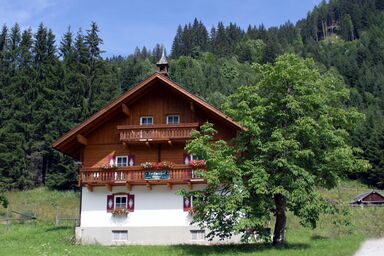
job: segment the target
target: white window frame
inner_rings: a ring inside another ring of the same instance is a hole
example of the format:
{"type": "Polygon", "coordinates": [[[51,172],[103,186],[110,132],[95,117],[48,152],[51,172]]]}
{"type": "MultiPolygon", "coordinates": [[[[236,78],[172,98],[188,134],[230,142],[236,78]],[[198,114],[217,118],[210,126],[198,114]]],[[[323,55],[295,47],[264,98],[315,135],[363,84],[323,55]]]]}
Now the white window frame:
{"type": "Polygon", "coordinates": [[[180,115],[174,114],[170,115],[167,115],[166,118],[166,124],[180,124],[180,115]],[[177,123],[171,122],[169,122],[169,118],[171,117],[177,117],[178,118],[178,122],[177,123]]]}
{"type": "Polygon", "coordinates": [[[189,157],[190,157],[190,161],[195,160],[200,160],[196,155],[190,154],[189,157]]]}
{"type": "Polygon", "coordinates": [[[140,125],[152,125],[154,124],[154,120],[153,116],[141,116],[140,119],[140,125]],[[150,124],[149,123],[143,124],[143,119],[145,119],[146,118],[151,118],[152,119],[152,123],[150,124]]]}
{"type": "Polygon", "coordinates": [[[112,230],[112,240],[115,241],[127,241],[128,239],[128,230],[112,230]]]}
{"type": "Polygon", "coordinates": [[[129,157],[127,156],[116,156],[115,159],[115,165],[118,167],[125,167],[129,166],[129,157]],[[118,159],[123,159],[125,158],[126,160],[126,165],[119,165],[119,163],[118,159]]]}
{"type": "Polygon", "coordinates": [[[201,241],[205,240],[205,230],[190,230],[191,234],[191,240],[194,241],[201,241]]]}
{"type": "Polygon", "coordinates": [[[115,209],[120,208],[126,208],[127,210],[128,206],[128,196],[126,195],[114,195],[114,207],[115,209]],[[127,199],[125,201],[125,207],[117,207],[117,198],[123,198],[127,199]]]}

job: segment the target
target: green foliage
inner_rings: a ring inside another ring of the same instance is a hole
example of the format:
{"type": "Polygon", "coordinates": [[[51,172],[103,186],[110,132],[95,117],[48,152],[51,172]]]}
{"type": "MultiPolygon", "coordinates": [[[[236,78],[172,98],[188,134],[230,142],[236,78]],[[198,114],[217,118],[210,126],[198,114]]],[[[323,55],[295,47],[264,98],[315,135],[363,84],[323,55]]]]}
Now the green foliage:
{"type": "MultiPolygon", "coordinates": [[[[240,122],[245,129],[236,140],[234,149],[222,141],[210,143],[214,134],[213,126],[205,125],[201,127],[201,132],[196,132],[192,140],[186,147],[187,151],[206,159],[209,170],[205,175],[208,181],[208,188],[192,194],[196,197],[195,204],[197,211],[194,221],[213,230],[208,236],[217,235],[222,238],[230,236],[232,232],[244,232],[246,239],[264,226],[273,214],[286,207],[301,219],[301,224],[315,227],[321,212],[327,209],[325,201],[315,192],[315,186],[331,188],[335,186],[340,178],[351,172],[366,170],[369,166],[367,161],[359,159],[356,155],[359,150],[350,146],[349,131],[364,117],[353,108],[343,106],[348,100],[349,92],[340,79],[333,72],[321,73],[314,67],[314,63],[311,59],[304,60],[292,53],[278,58],[275,64],[254,65],[261,78],[255,86],[242,87],[228,98],[225,108],[226,112],[240,122]],[[241,157],[237,159],[238,152],[242,152],[241,157]]],[[[284,234],[276,233],[276,225],[274,236],[280,235],[284,238],[284,234]]]]}
{"type": "Polygon", "coordinates": [[[75,41],[70,29],[64,36],[59,48],[61,59],[56,48],[55,35],[41,23],[34,35],[30,29],[21,31],[18,25],[13,26],[10,31],[4,25],[0,38],[0,110],[0,121],[2,125],[0,129],[0,182],[3,189],[26,189],[42,184],[47,184],[53,188],[68,189],[74,187],[76,180],[76,167],[68,157],[64,157],[52,148],[51,143],[62,134],[81,121],[96,111],[121,92],[110,64],[102,60],[100,48],[102,41],[98,34],[98,26],[93,22],[86,35],[79,32],[75,41]]]}
{"type": "Polygon", "coordinates": [[[7,208],[9,203],[9,202],[6,196],[2,193],[0,193],[0,204],[5,208],[7,208]]]}

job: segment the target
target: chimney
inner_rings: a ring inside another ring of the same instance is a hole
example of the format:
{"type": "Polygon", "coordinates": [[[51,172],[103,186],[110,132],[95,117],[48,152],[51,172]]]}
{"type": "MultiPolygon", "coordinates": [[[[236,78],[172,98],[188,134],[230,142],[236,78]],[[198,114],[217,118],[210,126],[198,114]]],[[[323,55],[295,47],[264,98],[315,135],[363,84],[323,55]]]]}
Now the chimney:
{"type": "Polygon", "coordinates": [[[160,73],[166,76],[168,76],[168,71],[169,65],[167,59],[165,55],[165,51],[163,47],[162,55],[160,59],[156,64],[159,70],[157,71],[160,73]]]}

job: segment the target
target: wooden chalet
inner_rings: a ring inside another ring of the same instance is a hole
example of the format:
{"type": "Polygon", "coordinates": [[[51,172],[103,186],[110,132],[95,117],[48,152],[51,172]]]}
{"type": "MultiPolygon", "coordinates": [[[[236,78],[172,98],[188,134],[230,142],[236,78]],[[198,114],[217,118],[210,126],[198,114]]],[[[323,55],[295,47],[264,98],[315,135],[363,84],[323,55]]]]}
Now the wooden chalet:
{"type": "MultiPolygon", "coordinates": [[[[192,130],[197,130],[205,122],[213,123],[217,132],[216,139],[231,140],[243,127],[205,101],[191,93],[168,77],[168,63],[164,54],[157,64],[159,71],[132,88],[54,142],[53,147],[59,151],[72,157],[82,163],[79,173],[79,184],[82,188],[81,221],[77,237],[85,243],[95,241],[104,244],[112,244],[117,240],[105,236],[106,233],[120,234],[121,226],[115,231],[116,225],[112,223],[113,217],[110,213],[118,206],[127,208],[130,213],[123,226],[130,232],[130,239],[124,242],[146,244],[150,243],[142,232],[150,227],[154,242],[162,244],[181,242],[190,242],[189,234],[193,231],[189,223],[188,211],[191,206],[191,200],[179,196],[173,187],[194,189],[194,185],[203,186],[207,181],[196,176],[194,171],[197,167],[191,164],[195,157],[187,154],[184,149],[187,141],[191,139],[192,130]],[[175,237],[163,240],[162,229],[158,229],[158,223],[154,221],[156,217],[169,232],[174,231],[175,237]],[[159,200],[169,204],[166,208],[157,204],[159,200]],[[152,225],[148,220],[149,215],[153,221],[152,225]],[[183,226],[183,234],[179,229],[183,226]]],[[[201,165],[199,169],[205,169],[201,165]]]]}

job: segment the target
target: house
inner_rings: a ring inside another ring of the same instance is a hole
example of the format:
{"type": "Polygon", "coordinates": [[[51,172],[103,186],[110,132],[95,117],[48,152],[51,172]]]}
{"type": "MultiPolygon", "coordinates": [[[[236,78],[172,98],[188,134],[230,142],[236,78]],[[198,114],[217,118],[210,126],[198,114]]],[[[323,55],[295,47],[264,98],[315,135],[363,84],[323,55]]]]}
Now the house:
{"type": "Polygon", "coordinates": [[[380,192],[374,191],[368,191],[370,192],[363,193],[355,197],[355,198],[351,204],[354,206],[375,206],[380,205],[380,206],[384,204],[384,196],[379,193],[380,192]]]}
{"type": "MultiPolygon", "coordinates": [[[[240,125],[208,103],[188,91],[168,78],[168,63],[164,55],[157,64],[159,71],[126,92],[79,125],[55,141],[53,147],[59,151],[72,157],[82,163],[79,173],[79,184],[81,188],[80,225],[76,229],[76,237],[82,243],[98,243],[106,245],[117,244],[166,244],[189,243],[209,243],[205,239],[206,231],[190,224],[192,218],[190,213],[193,203],[191,198],[185,198],[177,192],[182,188],[196,191],[205,187],[206,181],[196,175],[195,168],[205,170],[204,161],[197,161],[194,156],[188,155],[183,148],[191,137],[191,132],[207,121],[213,123],[217,133],[215,139],[231,140],[242,129],[240,125]]],[[[232,241],[237,241],[235,237],[232,241]]]]}

